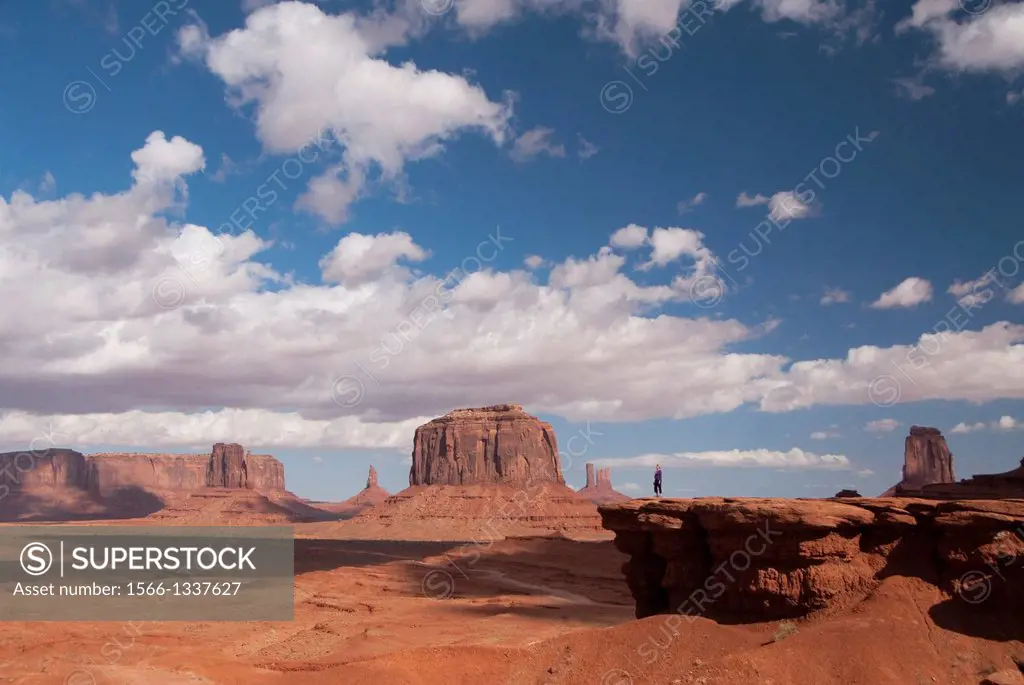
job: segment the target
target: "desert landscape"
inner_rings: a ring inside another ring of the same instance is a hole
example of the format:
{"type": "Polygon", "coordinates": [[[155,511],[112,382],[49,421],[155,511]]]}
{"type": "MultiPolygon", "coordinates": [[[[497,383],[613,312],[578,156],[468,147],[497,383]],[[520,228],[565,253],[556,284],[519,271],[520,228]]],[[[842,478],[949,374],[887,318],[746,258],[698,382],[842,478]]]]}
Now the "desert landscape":
{"type": "Polygon", "coordinates": [[[287,490],[281,462],[234,444],[215,444],[208,455],[82,454],[70,449],[0,455],[7,468],[34,459],[2,501],[5,527],[22,523],[217,526],[290,525],[294,530],[294,621],[282,622],[7,622],[0,624],[4,681],[21,685],[353,683],[666,684],[710,685],[826,683],[907,684],[931,683],[1007,685],[1024,681],[1024,468],[955,482],[952,455],[939,430],[913,427],[907,437],[903,480],[881,498],[851,496],[826,499],[628,498],[612,489],[610,470],[587,467],[587,485],[577,493],[563,483],[554,429],[514,404],[456,410],[416,429],[408,488],[391,496],[379,487],[372,467],[364,490],[343,503],[306,502],[287,490]]]}

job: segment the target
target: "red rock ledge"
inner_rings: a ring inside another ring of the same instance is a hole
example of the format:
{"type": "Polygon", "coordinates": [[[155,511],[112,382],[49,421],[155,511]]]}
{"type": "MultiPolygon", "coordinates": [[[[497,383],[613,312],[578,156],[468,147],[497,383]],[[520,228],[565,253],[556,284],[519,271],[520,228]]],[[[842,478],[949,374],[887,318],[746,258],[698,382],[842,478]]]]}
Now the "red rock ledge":
{"type": "Polygon", "coordinates": [[[739,618],[750,621],[789,618],[858,601],[891,575],[915,576],[937,585],[965,604],[1024,607],[1024,500],[938,501],[895,498],[888,499],[826,500],[732,498],[703,498],[695,499],[643,499],[599,506],[603,527],[615,533],[615,546],[631,558],[622,568],[634,598],[637,618],[663,613],[739,618]]]}

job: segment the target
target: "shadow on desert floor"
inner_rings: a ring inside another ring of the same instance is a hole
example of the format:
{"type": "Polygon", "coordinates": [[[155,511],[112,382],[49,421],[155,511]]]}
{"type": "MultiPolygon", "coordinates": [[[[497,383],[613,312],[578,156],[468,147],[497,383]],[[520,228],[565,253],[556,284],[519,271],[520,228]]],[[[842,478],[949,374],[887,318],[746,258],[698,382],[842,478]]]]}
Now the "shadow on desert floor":
{"type": "Polygon", "coordinates": [[[931,607],[928,612],[932,621],[941,628],[968,636],[998,642],[1024,641],[1024,619],[1019,613],[997,609],[993,606],[971,605],[958,597],[953,597],[931,607]]]}

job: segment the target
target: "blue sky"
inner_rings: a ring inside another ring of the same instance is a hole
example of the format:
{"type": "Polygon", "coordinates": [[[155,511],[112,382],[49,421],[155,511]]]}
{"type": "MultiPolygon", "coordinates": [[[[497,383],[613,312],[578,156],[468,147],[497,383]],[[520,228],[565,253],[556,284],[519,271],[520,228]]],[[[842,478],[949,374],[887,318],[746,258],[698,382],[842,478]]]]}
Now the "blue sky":
{"type": "Polygon", "coordinates": [[[0,447],[17,450],[44,434],[79,450],[190,451],[227,439],[282,458],[291,490],[317,499],[343,499],[359,489],[372,462],[388,490],[405,487],[414,426],[455,407],[515,401],[556,426],[569,483],[580,486],[587,460],[612,466],[616,486],[647,492],[651,458],[666,466],[666,494],[824,496],[846,486],[873,495],[897,481],[908,425],[934,425],[946,432],[960,477],[1015,467],[1024,423],[1024,236],[1018,210],[1024,153],[1024,37],[1019,35],[1024,3],[964,0],[890,5],[732,0],[714,5],[617,0],[431,0],[368,4],[126,2],[49,0],[9,7],[0,21],[0,54],[20,68],[5,71],[0,126],[0,407],[0,447]],[[568,454],[567,439],[591,426],[584,454],[568,454]]]}

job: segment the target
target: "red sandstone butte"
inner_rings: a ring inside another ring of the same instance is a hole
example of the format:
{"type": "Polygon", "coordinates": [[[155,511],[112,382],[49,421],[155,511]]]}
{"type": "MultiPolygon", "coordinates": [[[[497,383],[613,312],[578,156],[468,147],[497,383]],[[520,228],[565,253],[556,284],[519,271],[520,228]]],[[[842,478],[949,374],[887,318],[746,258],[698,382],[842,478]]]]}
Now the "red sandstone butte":
{"type": "Polygon", "coordinates": [[[213,447],[209,460],[206,477],[206,486],[217,488],[239,488],[259,490],[284,490],[283,466],[275,459],[266,455],[252,455],[247,453],[240,444],[217,443],[213,447]]]}
{"type": "Polygon", "coordinates": [[[599,504],[624,501],[631,498],[613,489],[610,476],[610,468],[598,469],[595,476],[594,463],[586,464],[587,481],[585,487],[579,490],[579,494],[585,496],[593,502],[599,504]]]}
{"type": "Polygon", "coordinates": [[[954,483],[953,458],[945,439],[938,429],[930,427],[912,426],[905,442],[905,463],[903,467],[903,478],[899,483],[885,492],[882,496],[900,495],[902,490],[916,490],[924,486],[939,483],[954,483]]]}
{"type": "Polygon", "coordinates": [[[901,496],[909,496],[930,499],[970,499],[974,500],[991,499],[1024,499],[1024,457],[1018,468],[1000,474],[982,474],[954,483],[942,483],[926,485],[914,490],[900,489],[897,494],[901,496]]]}
{"type": "Polygon", "coordinates": [[[469,409],[457,409],[418,428],[415,433],[409,485],[473,485],[496,484],[518,486],[541,481],[564,484],[554,430],[549,424],[524,412],[521,405],[507,404],[469,409]]]}

